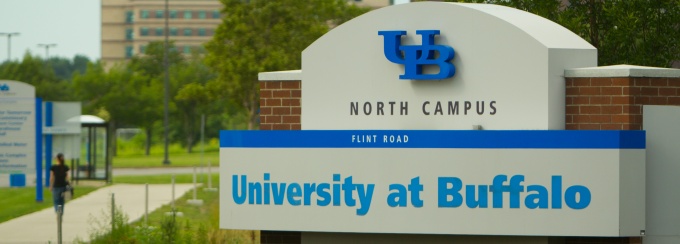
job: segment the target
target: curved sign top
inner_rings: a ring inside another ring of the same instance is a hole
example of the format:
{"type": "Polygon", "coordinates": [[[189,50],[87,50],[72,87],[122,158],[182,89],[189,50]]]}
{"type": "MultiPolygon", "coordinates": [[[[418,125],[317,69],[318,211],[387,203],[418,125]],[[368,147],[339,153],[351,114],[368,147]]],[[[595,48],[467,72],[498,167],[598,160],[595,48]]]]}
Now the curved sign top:
{"type": "Polygon", "coordinates": [[[471,129],[475,126],[495,130],[518,129],[564,129],[564,81],[563,74],[565,69],[597,66],[597,50],[587,42],[565,28],[539,16],[515,9],[496,5],[431,2],[419,2],[388,7],[369,12],[335,28],[305,49],[302,55],[302,129],[471,129]]]}

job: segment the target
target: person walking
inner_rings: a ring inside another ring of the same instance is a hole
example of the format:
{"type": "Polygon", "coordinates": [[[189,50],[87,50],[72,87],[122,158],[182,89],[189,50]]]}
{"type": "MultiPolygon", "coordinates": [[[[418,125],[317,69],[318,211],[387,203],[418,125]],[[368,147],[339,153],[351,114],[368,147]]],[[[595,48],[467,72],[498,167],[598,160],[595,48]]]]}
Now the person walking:
{"type": "Polygon", "coordinates": [[[56,157],[57,161],[57,165],[52,165],[50,169],[50,190],[52,194],[55,212],[58,212],[58,206],[61,205],[62,207],[62,213],[63,215],[64,206],[65,202],[64,197],[68,180],[68,175],[69,167],[65,165],[64,160],[64,156],[62,153],[58,153],[56,157]]]}

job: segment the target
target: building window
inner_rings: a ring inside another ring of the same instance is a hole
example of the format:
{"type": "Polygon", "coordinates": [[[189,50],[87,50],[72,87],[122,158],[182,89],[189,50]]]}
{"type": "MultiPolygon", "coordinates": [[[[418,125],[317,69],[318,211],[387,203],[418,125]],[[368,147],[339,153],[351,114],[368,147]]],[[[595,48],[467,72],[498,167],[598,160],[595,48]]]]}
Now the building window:
{"type": "Polygon", "coordinates": [[[182,35],[187,36],[192,36],[193,33],[191,32],[193,32],[191,28],[185,28],[183,31],[184,34],[182,35]]]}
{"type": "Polygon", "coordinates": [[[143,19],[148,19],[149,17],[149,10],[141,10],[140,14],[140,18],[143,19]]]}
{"type": "Polygon", "coordinates": [[[169,18],[174,19],[176,19],[178,15],[177,10],[170,10],[169,14],[169,18]]]}
{"type": "Polygon", "coordinates": [[[164,17],[163,13],[164,15],[164,10],[156,10],[155,18],[164,18],[163,15],[164,17]]]}
{"type": "Polygon", "coordinates": [[[198,14],[198,18],[201,19],[206,19],[207,13],[206,15],[206,11],[199,11],[198,14]]]}
{"type": "Polygon", "coordinates": [[[192,49],[191,46],[184,46],[183,52],[186,54],[190,54],[192,49]]]}
{"type": "Polygon", "coordinates": [[[131,46],[126,46],[125,49],[125,57],[127,58],[131,58],[133,55],[133,47],[131,46]]]}
{"type": "Polygon", "coordinates": [[[148,36],[149,34],[149,28],[145,27],[141,27],[143,28],[140,28],[140,36],[148,36]]]}
{"type": "Polygon", "coordinates": [[[190,10],[185,10],[184,13],[184,19],[192,19],[192,11],[190,10]]]}
{"type": "Polygon", "coordinates": [[[146,47],[145,45],[140,45],[139,49],[140,53],[143,53],[141,54],[145,53],[146,47]]]}
{"type": "Polygon", "coordinates": [[[164,34],[163,28],[156,28],[155,31],[155,35],[158,36],[163,36],[164,34]]]}
{"type": "Polygon", "coordinates": [[[126,31],[126,35],[125,33],[126,39],[127,40],[132,40],[133,38],[133,29],[131,28],[127,28],[126,31]]]}
{"type": "Polygon", "coordinates": [[[198,36],[206,36],[206,29],[204,28],[199,28],[198,31],[198,36]]]}
{"type": "Polygon", "coordinates": [[[133,11],[126,11],[126,23],[133,23],[133,19],[134,15],[133,11]]]}
{"type": "Polygon", "coordinates": [[[171,26],[169,35],[172,36],[177,36],[178,34],[178,28],[174,27],[172,27],[171,26]]]}
{"type": "Polygon", "coordinates": [[[213,10],[212,13],[212,18],[215,19],[219,19],[220,17],[220,11],[218,10],[213,10]]]}

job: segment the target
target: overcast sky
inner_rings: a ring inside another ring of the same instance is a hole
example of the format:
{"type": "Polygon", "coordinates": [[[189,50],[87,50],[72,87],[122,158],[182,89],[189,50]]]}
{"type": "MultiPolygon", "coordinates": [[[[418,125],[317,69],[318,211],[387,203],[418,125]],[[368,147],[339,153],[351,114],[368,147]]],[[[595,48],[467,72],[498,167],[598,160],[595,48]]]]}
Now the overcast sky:
{"type": "MultiPolygon", "coordinates": [[[[71,59],[78,54],[86,56],[92,60],[100,59],[101,44],[100,11],[100,0],[0,0],[0,33],[21,33],[11,37],[11,60],[18,60],[28,51],[43,58],[46,54],[45,47],[38,47],[38,44],[57,44],[49,49],[49,55],[63,57],[71,59]]],[[[8,59],[8,37],[0,35],[0,63],[8,59]]],[[[409,0],[395,0],[396,4],[409,2],[409,0]]]]}
{"type": "MultiPolygon", "coordinates": [[[[11,58],[15,60],[19,59],[28,51],[43,58],[46,52],[45,48],[38,47],[38,44],[57,44],[57,46],[49,49],[49,56],[59,56],[71,59],[77,54],[85,55],[92,60],[100,58],[100,0],[0,0],[0,33],[20,32],[18,36],[11,36],[11,58]]],[[[0,36],[0,61],[5,61],[8,56],[8,43],[7,36],[0,36]]]]}

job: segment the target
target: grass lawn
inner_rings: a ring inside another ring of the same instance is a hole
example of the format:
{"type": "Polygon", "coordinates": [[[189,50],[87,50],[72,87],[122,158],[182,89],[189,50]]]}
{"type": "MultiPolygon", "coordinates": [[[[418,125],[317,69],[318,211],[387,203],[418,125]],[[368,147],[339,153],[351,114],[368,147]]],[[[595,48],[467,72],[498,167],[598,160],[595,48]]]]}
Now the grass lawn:
{"type": "MultiPolygon", "coordinates": [[[[203,200],[204,204],[200,206],[189,205],[188,200],[193,198],[193,192],[190,191],[175,202],[176,210],[184,215],[176,218],[174,222],[176,226],[174,237],[180,243],[260,243],[260,232],[247,230],[223,230],[219,229],[219,192],[205,192],[202,187],[197,190],[197,198],[203,200]]],[[[149,226],[153,226],[151,229],[145,228],[146,224],[143,217],[138,221],[131,224],[130,232],[125,235],[128,241],[144,243],[150,242],[154,239],[158,240],[163,239],[161,232],[167,230],[169,218],[166,213],[171,211],[171,207],[167,204],[149,214],[149,226]]],[[[150,184],[170,182],[171,175],[158,175],[156,176],[124,176],[114,177],[113,181],[116,183],[148,183],[150,184]]],[[[176,175],[176,182],[181,183],[190,183],[192,179],[190,174],[184,174],[182,175],[176,175]]],[[[218,174],[212,174],[213,187],[219,186],[219,179],[218,174]]],[[[112,239],[101,238],[103,244],[112,239]]],[[[96,216],[105,221],[106,223],[106,216],[96,216]]],[[[92,243],[99,243],[95,241],[92,243]]]]}
{"type": "MultiPolygon", "coordinates": [[[[35,202],[35,195],[36,191],[35,187],[25,187],[21,188],[0,188],[0,223],[7,221],[14,218],[18,217],[47,208],[53,208],[52,199],[52,195],[48,188],[44,188],[43,195],[43,202],[35,202]]],[[[97,187],[81,186],[75,186],[75,198],[85,195],[95,190],[97,187]]]]}
{"type": "MultiPolygon", "coordinates": [[[[139,168],[162,167],[188,167],[201,164],[201,153],[193,153],[189,154],[185,153],[177,154],[169,154],[170,165],[163,165],[162,163],[164,158],[164,154],[152,154],[148,156],[144,155],[118,156],[113,158],[113,168],[139,168]]],[[[212,166],[219,166],[219,152],[212,151],[210,152],[205,152],[203,156],[203,161],[206,165],[210,161],[212,166]]]]}
{"type": "MultiPolygon", "coordinates": [[[[150,175],[140,176],[136,175],[124,176],[113,176],[113,183],[138,184],[170,184],[172,176],[171,174],[163,174],[159,175],[150,175]]],[[[175,174],[175,183],[193,183],[193,174],[175,174]]],[[[217,187],[219,183],[219,178],[217,173],[212,173],[212,183],[213,187],[217,187]]],[[[204,185],[207,185],[207,179],[203,178],[204,185]]],[[[201,176],[197,175],[197,181],[200,181],[199,177],[206,177],[203,175],[201,176]]]]}

